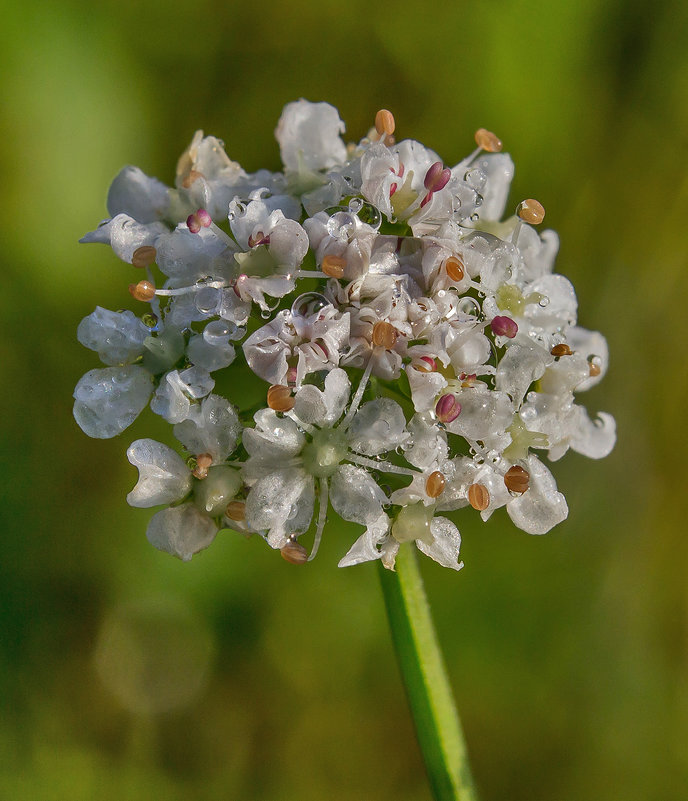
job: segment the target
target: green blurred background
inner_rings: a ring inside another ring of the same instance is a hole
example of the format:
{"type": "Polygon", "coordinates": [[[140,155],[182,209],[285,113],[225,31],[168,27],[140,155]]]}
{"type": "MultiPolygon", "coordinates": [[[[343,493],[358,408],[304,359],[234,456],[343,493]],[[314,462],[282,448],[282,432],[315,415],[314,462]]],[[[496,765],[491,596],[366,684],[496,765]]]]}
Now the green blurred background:
{"type": "Polygon", "coordinates": [[[151,414],[114,441],[91,441],[71,420],[71,393],[78,378],[98,360],[75,341],[76,325],[96,305],[130,307],[127,270],[106,247],[76,245],[105,215],[106,187],[127,162],[171,183],[176,160],[197,127],[224,138],[229,154],[247,169],[280,168],[273,130],[284,103],[302,96],[336,104],[352,140],[363,136],[380,106],[394,110],[400,136],[418,138],[454,164],[472,148],[472,132],[481,125],[499,133],[517,166],[510,204],[531,195],[542,201],[562,243],[558,267],[578,288],[581,324],[607,334],[612,357],[607,379],[584,399],[590,410],[607,409],[618,419],[619,444],[609,459],[595,463],[571,453],[554,471],[572,509],[568,521],[542,539],[516,531],[503,513],[478,526],[473,515],[458,515],[466,567],[459,575],[424,561],[425,574],[483,801],[677,801],[688,796],[688,543],[685,523],[687,366],[681,330],[688,300],[688,5],[680,2],[510,0],[443,4],[295,1],[221,5],[207,2],[29,2],[1,8],[0,196],[3,274],[0,361],[10,383],[2,393],[2,540],[0,578],[0,800],[230,799],[428,801],[429,795],[388,636],[375,565],[339,571],[335,565],[346,544],[334,533],[308,568],[294,568],[260,542],[223,533],[212,548],[186,565],[152,549],[144,539],[147,512],[128,508],[123,498],[136,479],[124,452],[136,435],[167,436],[151,414]]]}

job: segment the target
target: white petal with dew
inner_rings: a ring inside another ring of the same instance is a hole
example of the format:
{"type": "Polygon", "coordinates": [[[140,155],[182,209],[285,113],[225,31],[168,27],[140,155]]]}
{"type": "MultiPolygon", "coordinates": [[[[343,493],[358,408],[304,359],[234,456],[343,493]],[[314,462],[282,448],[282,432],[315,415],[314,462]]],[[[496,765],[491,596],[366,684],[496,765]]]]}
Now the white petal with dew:
{"type": "Polygon", "coordinates": [[[382,506],[389,501],[383,491],[368,473],[364,469],[348,464],[339,467],[332,477],[329,497],[333,508],[343,519],[368,526],[382,514],[382,506]]]}
{"type": "Polygon", "coordinates": [[[111,438],[123,431],[133,422],[147,404],[153,390],[153,379],[149,372],[139,365],[90,370],[79,380],[74,392],[75,402],[73,412],[77,423],[86,434],[95,438],[111,438]]]}
{"type": "Polygon", "coordinates": [[[416,540],[416,545],[420,551],[441,565],[459,571],[463,566],[463,562],[458,561],[461,539],[459,531],[453,522],[443,517],[434,517],[430,525],[433,541],[429,544],[422,540],[416,540]]]}
{"type": "Polygon", "coordinates": [[[399,404],[388,398],[379,398],[362,405],[354,416],[347,433],[349,447],[356,452],[369,456],[374,456],[382,454],[401,446],[408,438],[408,434],[405,429],[406,423],[403,412],[399,404]]]}
{"type": "Polygon", "coordinates": [[[127,459],[139,470],[139,478],[137,484],[127,496],[127,501],[131,506],[143,508],[172,503],[184,498],[190,491],[192,486],[192,478],[189,468],[181,457],[169,447],[152,439],[140,439],[132,443],[127,451],[127,459]]]}
{"type": "Polygon", "coordinates": [[[171,507],[156,513],[150,521],[146,533],[147,538],[152,545],[159,550],[169,553],[184,561],[189,561],[193,555],[210,545],[218,532],[218,527],[213,519],[199,511],[193,503],[186,503],[176,507],[171,507]]]}
{"type": "Polygon", "coordinates": [[[530,477],[530,484],[528,490],[518,497],[511,500],[507,505],[507,511],[514,524],[527,533],[540,535],[546,533],[568,516],[568,508],[564,495],[557,491],[556,483],[551,473],[535,456],[531,455],[528,459],[527,467],[530,477]]]}

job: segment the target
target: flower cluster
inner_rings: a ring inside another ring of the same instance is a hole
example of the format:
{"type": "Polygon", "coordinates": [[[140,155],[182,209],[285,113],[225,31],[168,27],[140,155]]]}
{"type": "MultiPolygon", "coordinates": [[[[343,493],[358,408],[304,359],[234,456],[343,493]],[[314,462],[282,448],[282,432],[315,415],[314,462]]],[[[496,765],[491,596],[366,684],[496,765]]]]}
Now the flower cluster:
{"type": "Polygon", "coordinates": [[[501,506],[522,531],[542,535],[567,517],[567,503],[537,451],[557,461],[569,448],[596,459],[609,453],[615,442],[614,418],[603,412],[593,421],[575,397],[602,379],[609,359],[604,336],[577,326],[577,299],[571,282],[552,271],[558,243],[555,233],[536,230],[546,214],[539,202],[528,198],[501,222],[514,166],[495,135],[481,128],[475,135],[477,149],[454,167],[445,166],[437,154],[414,140],[395,141],[393,114],[381,109],[368,135],[357,144],[344,144],[342,122],[333,106],[302,100],[286,105],[276,130],[284,171],[248,173],[226,155],[222,141],[198,131],[179,161],[173,189],[133,167],[123,168],[110,187],[107,203],[110,217],[81,241],[108,243],[119,258],[144,274],[128,288],[145,312],[96,310],[80,323],[77,338],[107,365],[84,374],[75,391],[74,416],[90,437],[110,438],[125,430],[147,406],[172,424],[177,450],[148,438],[133,442],[126,453],[140,476],[127,501],[137,507],[165,506],[152,517],[146,533],[152,544],[185,560],[209,545],[222,527],[260,536],[296,565],[314,558],[329,511],[364,528],[340,561],[342,566],[378,559],[391,569],[401,543],[409,541],[440,564],[459,570],[460,534],[446,514],[467,506],[486,520],[501,506]],[[250,402],[238,390],[262,385],[250,402]],[[301,542],[314,532],[310,552],[301,542]]]}

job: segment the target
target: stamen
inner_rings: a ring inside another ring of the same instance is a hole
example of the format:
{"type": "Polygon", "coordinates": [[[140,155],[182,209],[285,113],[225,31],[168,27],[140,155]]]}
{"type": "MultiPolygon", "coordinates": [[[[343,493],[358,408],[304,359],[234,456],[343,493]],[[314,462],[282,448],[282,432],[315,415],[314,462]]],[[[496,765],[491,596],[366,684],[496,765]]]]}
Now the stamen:
{"type": "Polygon", "coordinates": [[[491,329],[494,335],[499,336],[504,336],[511,339],[515,337],[518,331],[518,325],[514,320],[507,316],[495,316],[490,323],[491,329]]]}
{"type": "Polygon", "coordinates": [[[268,234],[266,237],[262,231],[258,231],[255,236],[251,235],[248,239],[248,244],[251,249],[257,246],[270,243],[270,237],[268,234]]]}
{"type": "Polygon", "coordinates": [[[477,511],[483,511],[489,506],[490,500],[489,492],[485,486],[478,483],[473,483],[468,489],[468,500],[470,505],[477,511]]]}
{"type": "Polygon", "coordinates": [[[572,355],[572,351],[568,344],[563,343],[555,345],[551,348],[550,352],[552,356],[559,357],[572,355]]]}
{"type": "Polygon", "coordinates": [[[224,289],[228,283],[221,279],[212,281],[208,280],[200,281],[192,285],[175,289],[157,289],[154,293],[159,296],[172,297],[196,292],[204,288],[224,289]]]}
{"type": "Polygon", "coordinates": [[[452,423],[459,415],[462,408],[458,400],[457,396],[451,393],[448,393],[441,396],[436,405],[435,410],[436,415],[439,421],[445,423],[452,423]]]}
{"type": "Polygon", "coordinates": [[[488,152],[500,152],[503,147],[501,140],[492,132],[480,127],[475,134],[475,141],[480,148],[488,152]]]}
{"type": "Polygon", "coordinates": [[[139,268],[144,268],[149,266],[155,262],[157,254],[156,249],[152,246],[147,245],[137,248],[134,252],[132,258],[132,266],[139,268]]]}
{"type": "Polygon", "coordinates": [[[289,387],[281,385],[273,385],[268,389],[267,396],[267,403],[270,409],[280,412],[288,412],[294,407],[295,401],[291,394],[289,387]]]}
{"type": "Polygon", "coordinates": [[[288,562],[292,564],[299,565],[305,564],[309,559],[307,550],[292,537],[280,550],[281,556],[288,562]]]}
{"type": "Polygon", "coordinates": [[[424,185],[430,194],[439,191],[444,188],[451,178],[451,170],[448,168],[444,168],[442,162],[438,161],[431,165],[426,174],[424,180],[424,185]]]}
{"type": "Polygon", "coordinates": [[[376,113],[375,120],[375,129],[381,139],[385,136],[389,136],[394,133],[395,127],[395,119],[392,113],[386,109],[381,109],[376,113]]]}
{"type": "Polygon", "coordinates": [[[245,503],[240,501],[233,501],[228,504],[225,513],[226,517],[233,521],[240,522],[244,520],[246,516],[245,507],[245,503]]]}
{"type": "Polygon", "coordinates": [[[589,373],[590,377],[595,377],[601,375],[601,366],[598,362],[590,361],[589,364],[589,373]]]}
{"type": "Polygon", "coordinates": [[[188,189],[197,180],[204,177],[202,173],[196,170],[191,169],[187,176],[183,179],[182,184],[183,188],[188,189]]]}
{"type": "Polygon", "coordinates": [[[536,199],[527,199],[522,201],[517,208],[517,214],[520,219],[527,223],[535,225],[539,224],[544,220],[545,214],[545,209],[536,199]]]}
{"type": "Polygon", "coordinates": [[[518,465],[514,465],[508,470],[504,476],[504,483],[509,491],[521,494],[527,491],[529,487],[529,474],[525,469],[518,465]]]}
{"type": "Polygon", "coordinates": [[[444,490],[446,482],[445,477],[440,471],[435,471],[427,478],[425,486],[426,494],[432,498],[436,498],[440,496],[444,490]]]}
{"type": "Polygon", "coordinates": [[[374,324],[372,332],[372,343],[377,347],[382,347],[388,350],[393,348],[398,338],[398,332],[396,328],[388,322],[383,321],[379,321],[374,324]]]}
{"type": "Polygon", "coordinates": [[[420,356],[418,362],[413,365],[415,370],[424,373],[428,373],[433,372],[437,370],[437,364],[434,358],[427,356],[420,356]]]}
{"type": "Polygon", "coordinates": [[[341,431],[346,431],[359,406],[373,367],[373,354],[371,353],[368,359],[363,375],[346,414],[340,426],[341,431]]]}
{"type": "Polygon", "coordinates": [[[321,267],[322,272],[329,277],[337,279],[342,278],[347,263],[345,259],[339,256],[327,254],[323,259],[321,267]]]}
{"type": "Polygon", "coordinates": [[[383,460],[371,459],[361,455],[348,452],[346,459],[349,461],[360,466],[383,472],[409,476],[416,476],[419,471],[398,466],[383,460]]]}
{"type": "Polygon", "coordinates": [[[129,284],[129,293],[138,301],[146,302],[151,300],[155,297],[156,291],[154,284],[147,280],[143,280],[135,284],[129,284]]]}
{"type": "Polygon", "coordinates": [[[196,456],[196,466],[192,471],[192,475],[201,481],[207,477],[209,468],[212,464],[213,458],[209,453],[203,453],[196,456]]]}
{"type": "Polygon", "coordinates": [[[296,385],[297,377],[297,367],[293,366],[288,368],[286,375],[286,379],[288,387],[293,387],[296,385]]]}
{"type": "Polygon", "coordinates": [[[326,516],[328,507],[328,484],[326,478],[321,477],[319,482],[320,486],[319,511],[317,526],[313,544],[310,556],[308,556],[307,561],[312,561],[315,557],[318,551],[327,517],[326,516]]]}
{"type": "Polygon", "coordinates": [[[452,281],[459,282],[465,277],[465,266],[462,260],[457,256],[449,256],[444,262],[445,270],[448,276],[452,281]]]}
{"type": "Polygon", "coordinates": [[[209,213],[205,209],[201,208],[196,211],[196,212],[189,215],[186,221],[189,231],[194,234],[199,233],[202,227],[210,227],[212,223],[212,219],[209,213]]]}

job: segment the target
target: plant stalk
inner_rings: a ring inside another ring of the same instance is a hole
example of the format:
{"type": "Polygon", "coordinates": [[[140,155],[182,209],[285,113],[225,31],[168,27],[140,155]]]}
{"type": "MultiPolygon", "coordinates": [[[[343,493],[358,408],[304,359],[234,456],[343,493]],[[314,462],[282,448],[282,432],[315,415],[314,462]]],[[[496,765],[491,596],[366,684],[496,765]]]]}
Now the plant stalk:
{"type": "Polygon", "coordinates": [[[435,801],[478,801],[468,762],[467,750],[442,654],[438,642],[417,562],[414,543],[405,543],[400,548],[396,558],[396,572],[389,571],[379,563],[380,577],[391,633],[417,736],[435,801]]]}

